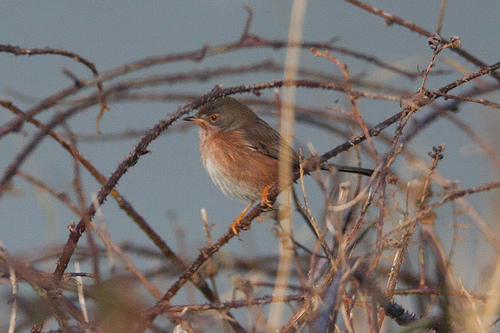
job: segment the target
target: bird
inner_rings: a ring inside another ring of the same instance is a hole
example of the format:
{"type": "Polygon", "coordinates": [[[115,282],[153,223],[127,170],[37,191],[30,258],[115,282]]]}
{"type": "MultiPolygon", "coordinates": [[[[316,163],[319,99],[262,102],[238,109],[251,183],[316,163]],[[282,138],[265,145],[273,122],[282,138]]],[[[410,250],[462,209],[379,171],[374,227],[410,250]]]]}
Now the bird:
{"type": "MultiPolygon", "coordinates": [[[[278,163],[281,138],[280,134],[266,122],[255,114],[248,106],[231,97],[223,97],[204,104],[195,115],[183,118],[183,120],[195,122],[199,128],[199,146],[203,165],[214,184],[226,195],[249,203],[246,207],[233,222],[229,228],[238,237],[239,224],[241,219],[256,201],[260,199],[263,206],[270,206],[267,200],[267,195],[270,188],[278,182],[278,163]]],[[[374,170],[355,167],[337,165],[329,163],[323,163],[320,169],[329,170],[334,169],[341,172],[348,172],[371,176],[374,170]]],[[[292,165],[293,170],[299,170],[299,156],[296,151],[290,148],[292,165]]]]}

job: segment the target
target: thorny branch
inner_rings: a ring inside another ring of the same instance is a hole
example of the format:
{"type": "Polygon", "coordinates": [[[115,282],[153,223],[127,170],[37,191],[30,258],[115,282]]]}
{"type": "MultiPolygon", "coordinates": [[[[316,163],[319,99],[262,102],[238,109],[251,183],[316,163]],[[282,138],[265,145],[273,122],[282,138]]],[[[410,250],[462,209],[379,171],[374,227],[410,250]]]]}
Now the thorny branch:
{"type": "MultiPolygon", "coordinates": [[[[0,252],[0,264],[15,270],[11,275],[26,280],[41,291],[48,293],[51,299],[50,308],[63,331],[71,331],[66,315],[69,309],[75,310],[72,315],[83,327],[86,322],[62,294],[61,288],[69,275],[65,273],[82,234],[86,231],[97,210],[111,194],[123,210],[131,217],[182,273],[155,305],[143,312],[138,331],[142,331],[151,326],[157,315],[164,313],[181,314],[171,321],[180,324],[183,311],[227,310],[279,301],[298,302],[302,308],[291,318],[284,331],[300,325],[310,325],[324,331],[334,326],[340,303],[343,299],[347,314],[351,309],[348,304],[355,304],[355,295],[346,289],[347,283],[358,283],[358,295],[371,294],[374,320],[368,319],[371,328],[377,325],[376,307],[380,306],[385,314],[401,325],[419,325],[439,331],[450,328],[439,325],[440,317],[421,319],[407,311],[388,297],[378,288],[372,275],[374,266],[364,266],[364,258],[348,259],[346,255],[367,233],[358,233],[368,208],[385,189],[386,183],[391,176],[389,168],[398,155],[402,153],[402,145],[420,130],[412,128],[409,135],[403,138],[403,130],[413,114],[425,106],[433,106],[439,98],[471,102],[499,109],[498,103],[472,97],[497,87],[491,86],[480,91],[476,88],[470,89],[470,96],[448,94],[451,90],[487,74],[500,80],[496,72],[500,67],[500,62],[489,66],[460,48],[451,50],[482,68],[435,91],[428,90],[423,86],[434,65],[434,57],[424,74],[421,88],[408,98],[379,94],[353,89],[347,66],[332,57],[327,57],[343,68],[345,76],[345,84],[305,79],[285,82],[300,88],[321,89],[340,92],[350,98],[352,107],[363,133],[319,156],[315,155],[305,160],[301,172],[305,174],[317,170],[320,164],[358,145],[366,140],[379,136],[393,124],[397,124],[396,133],[392,139],[390,152],[379,160],[377,171],[370,182],[372,186],[365,202],[345,239],[351,246],[337,258],[332,255],[337,248],[329,249],[325,241],[321,244],[332,262],[319,288],[306,288],[302,278],[301,294],[278,298],[270,296],[250,297],[243,301],[220,302],[213,294],[200,272],[200,267],[235,236],[229,231],[215,242],[200,250],[200,255],[188,266],[167,245],[145,220],[116,189],[116,185],[126,172],[138,162],[142,155],[147,154],[149,144],[181,117],[193,111],[208,101],[227,95],[246,93],[260,95],[263,90],[284,87],[285,81],[272,81],[223,89],[218,86],[211,92],[189,102],[157,124],[140,140],[109,178],[104,177],[91,163],[82,156],[74,144],[57,135],[53,130],[59,126],[65,126],[68,119],[98,103],[102,104],[96,125],[106,108],[106,99],[122,99],[133,96],[133,91],[140,88],[193,80],[203,80],[235,72],[276,69],[275,63],[269,61],[237,67],[221,67],[216,69],[187,73],[151,76],[115,83],[110,81],[126,74],[162,64],[184,61],[200,61],[207,57],[249,48],[285,48],[293,45],[288,42],[263,38],[250,33],[253,12],[246,7],[249,15],[240,39],[233,43],[211,47],[207,45],[198,50],[143,59],[100,74],[92,63],[77,54],[57,49],[24,49],[16,46],[0,45],[0,51],[17,55],[56,54],[72,58],[90,68],[95,77],[80,79],[68,71],[63,71],[75,84],[54,94],[26,112],[19,110],[11,102],[1,101],[1,105],[19,115],[16,119],[0,127],[0,139],[9,133],[17,131],[28,120],[40,129],[9,166],[0,181],[0,197],[14,176],[18,175],[64,202],[80,217],[80,222],[70,226],[70,234],[52,275],[24,267],[7,255],[0,252]],[[41,181],[21,171],[20,167],[46,136],[51,136],[75,157],[75,187],[80,194],[80,202],[86,202],[81,194],[78,166],[83,165],[102,185],[95,201],[86,208],[75,205],[63,194],[53,190],[41,181]],[[371,127],[360,117],[355,101],[360,98],[378,99],[399,102],[403,107],[402,111],[371,127]],[[190,279],[204,294],[211,304],[173,306],[169,301],[190,279]],[[72,106],[61,112],[45,125],[33,118],[56,105],[61,106],[70,96],[95,85],[98,91],[71,102],[72,106]],[[326,303],[318,309],[312,301],[316,297],[326,303]],[[104,89],[102,84],[107,82],[108,86],[104,89]]],[[[413,217],[406,216],[399,226],[382,236],[380,228],[376,245],[381,256],[384,241],[397,232],[415,226],[420,219],[446,203],[477,193],[500,187],[500,183],[493,182],[481,186],[450,191],[439,201],[430,204],[426,196],[413,217]]],[[[333,41],[327,42],[301,42],[298,47],[320,49],[357,58],[410,79],[418,78],[422,73],[408,72],[374,57],[334,45],[333,41]]],[[[396,23],[422,35],[431,36],[430,32],[399,17],[354,0],[345,0],[383,18],[390,24],[396,23]]],[[[264,207],[257,205],[242,219],[241,230],[249,228],[252,221],[264,211],[264,207]]],[[[223,311],[235,331],[245,331],[227,311],[223,311]]],[[[437,166],[437,152],[424,187],[430,187],[431,175],[437,166]]],[[[272,203],[281,190],[276,186],[269,192],[268,199],[272,203]]],[[[437,111],[424,120],[425,126],[440,115],[437,111]]],[[[458,294],[455,290],[446,291],[446,300],[458,294]]],[[[386,292],[391,296],[395,287],[395,279],[386,292]]],[[[409,242],[406,238],[399,250],[403,253],[409,242]]],[[[309,251],[314,260],[322,256],[314,251],[309,251]]],[[[396,270],[401,275],[402,254],[396,270]]],[[[369,312],[371,307],[363,300],[361,305],[369,312]]],[[[294,176],[294,182],[301,176],[298,171],[294,176]]],[[[372,151],[377,156],[375,146],[371,143],[372,151]]],[[[382,214],[378,221],[383,221],[382,214]]]]}

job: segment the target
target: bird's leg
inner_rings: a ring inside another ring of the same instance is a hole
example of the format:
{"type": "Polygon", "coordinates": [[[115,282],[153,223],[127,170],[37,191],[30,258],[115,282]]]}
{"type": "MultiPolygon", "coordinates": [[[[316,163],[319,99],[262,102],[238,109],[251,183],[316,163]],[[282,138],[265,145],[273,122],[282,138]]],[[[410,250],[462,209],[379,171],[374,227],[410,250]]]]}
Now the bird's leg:
{"type": "MultiPolygon", "coordinates": [[[[254,202],[255,201],[251,201],[245,208],[232,223],[229,228],[233,233],[234,235],[238,236],[239,234],[238,228],[242,218],[243,218],[245,214],[249,211],[252,206],[254,202]]],[[[266,209],[266,210],[273,209],[273,205],[271,204],[267,198],[269,191],[273,186],[271,185],[267,185],[263,190],[261,196],[261,200],[260,205],[266,209]]]]}
{"type": "Polygon", "coordinates": [[[234,235],[239,236],[239,232],[238,228],[241,221],[241,220],[244,216],[249,210],[252,206],[254,202],[255,201],[251,201],[238,216],[232,223],[229,228],[233,233],[234,235]]]}
{"type": "Polygon", "coordinates": [[[261,195],[261,200],[260,205],[266,208],[267,209],[273,209],[273,205],[271,204],[267,198],[268,195],[270,190],[273,186],[271,185],[269,185],[265,187],[264,188],[261,195]]]}

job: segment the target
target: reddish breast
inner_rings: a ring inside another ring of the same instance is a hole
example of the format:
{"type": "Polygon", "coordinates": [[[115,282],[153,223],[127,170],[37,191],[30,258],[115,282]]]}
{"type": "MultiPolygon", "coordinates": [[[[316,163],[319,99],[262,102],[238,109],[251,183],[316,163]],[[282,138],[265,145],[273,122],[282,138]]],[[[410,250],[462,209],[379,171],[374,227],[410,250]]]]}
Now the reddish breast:
{"type": "Polygon", "coordinates": [[[246,141],[240,132],[236,131],[220,133],[212,133],[208,141],[206,133],[200,132],[200,149],[204,166],[212,180],[223,193],[241,200],[248,201],[255,201],[260,199],[262,191],[266,186],[273,185],[278,181],[278,160],[260,153],[253,147],[248,144],[240,144],[246,141]]]}

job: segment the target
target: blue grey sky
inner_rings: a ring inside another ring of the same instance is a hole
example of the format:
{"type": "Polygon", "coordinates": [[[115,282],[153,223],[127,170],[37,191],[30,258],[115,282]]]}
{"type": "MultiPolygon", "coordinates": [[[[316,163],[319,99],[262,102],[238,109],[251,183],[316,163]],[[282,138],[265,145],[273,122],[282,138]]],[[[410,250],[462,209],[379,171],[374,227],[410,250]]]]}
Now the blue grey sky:
{"type": "MultiPolygon", "coordinates": [[[[233,42],[239,39],[247,16],[244,3],[254,9],[254,18],[250,33],[271,39],[286,40],[291,6],[290,1],[149,1],[133,2],[111,1],[4,1],[0,6],[0,43],[29,48],[60,48],[77,53],[94,63],[101,72],[147,57],[200,49],[204,44],[215,45],[233,42]]],[[[150,145],[151,154],[145,156],[120,180],[118,189],[174,248],[179,243],[174,231],[176,223],[184,227],[191,257],[205,244],[200,214],[200,208],[206,208],[210,222],[215,224],[214,237],[222,235],[230,222],[246,204],[223,196],[213,185],[203,169],[199,155],[197,129],[191,127],[184,131],[167,133],[150,145]]],[[[303,35],[304,40],[325,42],[334,38],[337,45],[347,47],[413,71],[425,68],[432,54],[425,38],[396,25],[387,26],[382,19],[342,1],[309,1],[303,35]]],[[[77,217],[47,194],[36,191],[22,180],[15,180],[15,191],[0,199],[0,241],[14,254],[32,256],[31,252],[46,245],[61,244],[67,240],[67,225],[77,217]]],[[[83,79],[92,76],[87,68],[69,59],[55,55],[19,56],[3,53],[0,57],[0,98],[11,100],[19,107],[26,110],[41,100],[73,84],[60,70],[65,67],[83,79]]],[[[500,1],[448,1],[442,33],[444,37],[459,35],[465,49],[489,65],[499,60],[498,16],[500,1]]],[[[447,178],[460,181],[466,188],[491,181],[490,163],[472,143],[449,122],[444,121],[427,129],[411,147],[423,157],[434,146],[445,143],[446,156],[439,171],[447,178]]],[[[183,102],[113,102],[101,122],[101,133],[115,133],[126,130],[147,130],[184,103],[183,102]]],[[[70,157],[47,138],[21,170],[34,174],[60,191],[71,193],[72,164],[70,157]]],[[[256,49],[240,51],[210,58],[198,63],[188,62],[169,64],[130,74],[134,77],[237,65],[272,58],[281,63],[284,59],[284,50],[256,49]]],[[[440,1],[398,1],[381,0],[368,2],[431,31],[435,31],[440,1]]],[[[118,142],[81,143],[79,149],[108,177],[140,137],[136,137],[118,142]]],[[[227,86],[281,79],[283,74],[256,73],[163,87],[159,91],[205,94],[216,84],[227,86]]],[[[110,200],[101,208],[113,239],[149,245],[148,238],[110,200]]],[[[266,221],[244,233],[241,241],[233,240],[226,250],[242,254],[254,251],[263,254],[276,251],[278,247],[266,221]]],[[[336,55],[349,66],[352,75],[364,75],[373,81],[392,85],[415,92],[421,82],[403,79],[366,63],[344,55],[336,55]]],[[[496,138],[487,132],[495,127],[494,111],[465,104],[459,116],[494,146],[496,138]]],[[[26,124],[24,134],[9,135],[0,141],[0,168],[2,172],[36,131],[26,124]]],[[[296,143],[304,148],[309,140],[321,152],[343,141],[300,125],[296,134],[296,143]]],[[[375,123],[399,111],[399,106],[393,103],[363,101],[358,104],[367,120],[375,123]]],[[[72,129],[77,134],[95,134],[94,123],[99,108],[95,107],[69,121],[72,129]]],[[[334,104],[339,97],[325,92],[299,91],[299,104],[320,107],[334,104]]],[[[325,60],[302,51],[301,65],[338,75],[342,73],[325,60]]],[[[457,60],[466,70],[475,71],[475,67],[451,52],[444,52],[438,59],[437,69],[448,69],[457,60]]],[[[437,88],[457,78],[461,75],[455,72],[451,75],[429,79],[428,88],[437,88]]],[[[84,171],[85,191],[88,201],[100,188],[84,171]]],[[[477,201],[479,212],[487,216],[490,202],[487,196],[479,195],[477,201]]],[[[467,240],[477,244],[483,240],[471,225],[467,240]]],[[[458,254],[475,256],[479,248],[458,247],[458,254]]],[[[65,109],[62,105],[43,113],[41,120],[51,119],[55,111],[65,109]]],[[[0,109],[0,124],[13,118],[10,113],[0,109]]],[[[273,99],[273,91],[266,91],[263,97],[273,99]]],[[[274,117],[266,117],[275,128],[277,123],[274,117]]],[[[407,170],[409,180],[413,172],[407,170]]],[[[497,96],[484,96],[495,100],[497,96]]]]}

